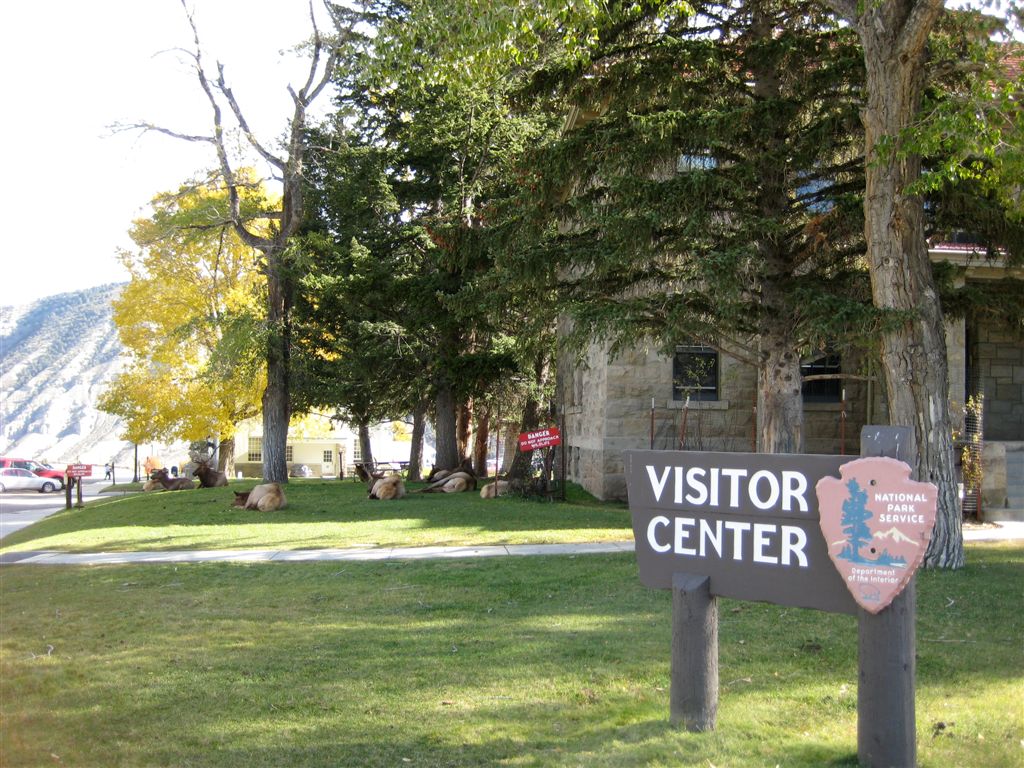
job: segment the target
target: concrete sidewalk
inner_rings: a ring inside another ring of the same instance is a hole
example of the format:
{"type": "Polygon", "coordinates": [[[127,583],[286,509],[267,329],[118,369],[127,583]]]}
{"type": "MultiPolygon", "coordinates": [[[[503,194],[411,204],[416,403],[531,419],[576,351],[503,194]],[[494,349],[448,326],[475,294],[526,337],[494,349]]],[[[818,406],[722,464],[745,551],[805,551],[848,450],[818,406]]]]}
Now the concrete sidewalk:
{"type": "MultiPolygon", "coordinates": [[[[245,563],[260,562],[379,561],[478,558],[508,556],[567,555],[602,554],[634,551],[633,541],[569,544],[499,545],[401,548],[391,547],[300,550],[213,550],[98,553],[69,553],[50,551],[31,551],[0,554],[0,564],[85,565],[152,563],[228,562],[245,563]]],[[[963,533],[966,541],[1024,540],[1024,522],[1008,521],[982,526],[971,526],[963,533]]]]}
{"type": "Polygon", "coordinates": [[[632,541],[573,544],[500,545],[399,548],[394,547],[302,550],[216,550],[97,553],[68,553],[49,551],[31,551],[0,554],[0,564],[87,565],[143,563],[234,562],[386,561],[393,560],[454,559],[512,556],[601,554],[633,551],[634,547],[632,541]]]}

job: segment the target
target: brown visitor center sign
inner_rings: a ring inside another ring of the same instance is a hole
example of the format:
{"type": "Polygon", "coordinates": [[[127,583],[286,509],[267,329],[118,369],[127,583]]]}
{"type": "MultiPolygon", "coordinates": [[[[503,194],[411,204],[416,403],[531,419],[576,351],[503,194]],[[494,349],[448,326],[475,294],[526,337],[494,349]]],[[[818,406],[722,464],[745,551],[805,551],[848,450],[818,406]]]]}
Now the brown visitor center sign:
{"type": "Polygon", "coordinates": [[[820,528],[816,483],[824,477],[840,476],[839,469],[850,457],[831,456],[635,450],[626,452],[626,475],[641,582],[651,588],[671,589],[676,572],[709,576],[711,595],[854,614],[858,606],[831,560],[820,528]]]}
{"type": "Polygon", "coordinates": [[[672,590],[672,658],[669,720],[694,732],[715,729],[718,699],[718,596],[858,614],[858,760],[865,767],[916,765],[915,686],[915,593],[913,574],[923,559],[935,523],[937,491],[933,484],[911,482],[907,451],[911,428],[864,426],[861,435],[862,457],[651,451],[626,451],[626,477],[641,581],[649,587],[672,590]]]}
{"type": "Polygon", "coordinates": [[[910,467],[902,461],[880,457],[855,459],[830,455],[644,451],[626,453],[626,473],[641,582],[650,587],[671,589],[674,573],[707,575],[712,595],[853,614],[860,607],[874,614],[885,608],[909,581],[923,558],[935,520],[936,492],[934,485],[909,481],[910,467]]]}

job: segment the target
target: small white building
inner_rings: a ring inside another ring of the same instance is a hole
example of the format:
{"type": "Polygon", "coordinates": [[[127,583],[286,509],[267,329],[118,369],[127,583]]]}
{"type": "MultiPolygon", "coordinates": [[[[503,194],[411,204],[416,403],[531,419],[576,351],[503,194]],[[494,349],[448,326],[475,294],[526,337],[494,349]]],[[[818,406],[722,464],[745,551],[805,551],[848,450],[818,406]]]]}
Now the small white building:
{"type": "MultiPolygon", "coordinates": [[[[357,430],[348,425],[314,413],[291,424],[286,445],[286,460],[290,476],[303,476],[302,467],[308,467],[311,477],[349,477],[355,474],[354,465],[362,460],[357,430]]],[[[371,445],[374,461],[379,464],[388,463],[396,466],[408,464],[411,448],[411,426],[403,422],[381,422],[371,428],[371,445]]],[[[246,477],[262,477],[262,421],[259,417],[237,424],[235,439],[235,471],[246,477]]],[[[434,458],[434,448],[425,441],[422,461],[428,467],[434,458]]]]}

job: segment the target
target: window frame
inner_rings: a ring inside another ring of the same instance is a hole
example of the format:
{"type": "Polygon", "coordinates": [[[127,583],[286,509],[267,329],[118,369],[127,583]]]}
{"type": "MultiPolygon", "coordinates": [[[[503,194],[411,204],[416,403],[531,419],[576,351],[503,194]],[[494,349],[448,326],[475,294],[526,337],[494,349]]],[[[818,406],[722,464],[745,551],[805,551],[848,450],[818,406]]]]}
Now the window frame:
{"type": "MultiPolygon", "coordinates": [[[[801,392],[804,403],[840,403],[842,399],[842,379],[836,378],[827,380],[809,381],[802,380],[801,388],[801,392]]],[[[824,353],[813,358],[801,361],[800,369],[802,379],[813,375],[842,374],[842,358],[839,352],[828,348],[824,353]]]]}
{"type": "Polygon", "coordinates": [[[262,462],[262,437],[254,437],[250,436],[248,439],[247,450],[247,462],[262,462]]]}
{"type": "Polygon", "coordinates": [[[672,401],[685,401],[688,397],[691,402],[718,402],[721,398],[720,388],[721,380],[720,372],[721,366],[721,356],[719,350],[711,346],[700,344],[676,345],[672,363],[672,401]],[[709,369],[697,378],[697,385],[693,387],[684,386],[682,382],[683,364],[684,355],[692,359],[706,360],[711,363],[709,369]]]}

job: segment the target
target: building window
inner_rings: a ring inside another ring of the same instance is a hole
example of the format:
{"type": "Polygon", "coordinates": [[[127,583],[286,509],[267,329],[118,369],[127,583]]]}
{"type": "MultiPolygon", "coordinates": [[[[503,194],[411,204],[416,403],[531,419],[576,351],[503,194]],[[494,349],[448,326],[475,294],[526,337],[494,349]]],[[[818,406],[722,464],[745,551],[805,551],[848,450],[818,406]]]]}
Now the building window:
{"type": "Polygon", "coordinates": [[[286,445],[285,452],[285,458],[286,462],[293,462],[293,446],[289,445],[286,445]]]}
{"type": "Polygon", "coordinates": [[[247,462],[262,462],[262,437],[248,437],[248,445],[247,462]]]}
{"type": "Polygon", "coordinates": [[[695,401],[717,401],[719,397],[719,352],[712,347],[700,345],[677,346],[673,362],[673,400],[684,401],[688,398],[695,401]]]}
{"type": "Polygon", "coordinates": [[[333,450],[323,450],[323,464],[333,464],[334,459],[333,456],[333,450]]]}
{"type": "MultiPolygon", "coordinates": [[[[804,381],[802,385],[802,392],[804,401],[814,403],[837,403],[841,401],[842,381],[838,378],[813,381],[804,381]]],[[[801,363],[801,375],[805,378],[810,376],[825,375],[835,375],[841,373],[841,359],[839,355],[831,352],[817,358],[801,363]]]]}
{"type": "Polygon", "coordinates": [[[358,437],[353,443],[353,463],[361,463],[362,461],[361,445],[358,437]]]}
{"type": "Polygon", "coordinates": [[[717,160],[709,154],[705,153],[699,153],[697,154],[683,154],[678,157],[676,163],[676,172],[680,174],[696,171],[705,171],[714,170],[717,166],[717,160]]]}

